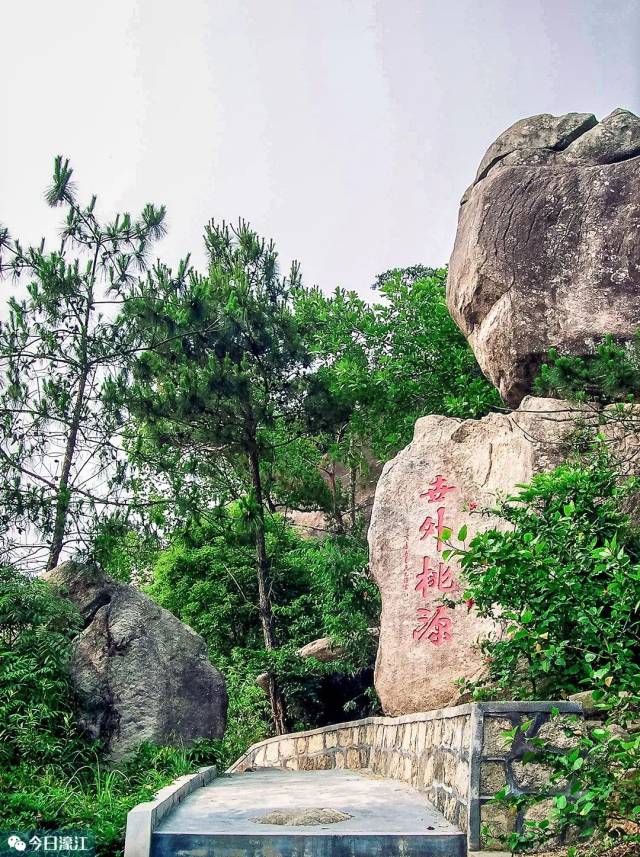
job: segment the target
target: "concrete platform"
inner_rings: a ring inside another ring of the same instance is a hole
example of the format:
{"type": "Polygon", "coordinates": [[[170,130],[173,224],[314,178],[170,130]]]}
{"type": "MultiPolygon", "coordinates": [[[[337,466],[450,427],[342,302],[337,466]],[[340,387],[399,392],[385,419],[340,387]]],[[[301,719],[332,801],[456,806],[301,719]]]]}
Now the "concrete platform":
{"type": "Polygon", "coordinates": [[[466,836],[443,817],[418,791],[403,783],[362,772],[337,770],[294,772],[273,768],[222,777],[193,793],[159,824],[152,837],[151,857],[246,857],[384,857],[463,857],[466,853],[466,836]],[[312,808],[337,810],[349,814],[352,818],[329,824],[287,826],[257,823],[254,819],[276,810],[312,808]]]}

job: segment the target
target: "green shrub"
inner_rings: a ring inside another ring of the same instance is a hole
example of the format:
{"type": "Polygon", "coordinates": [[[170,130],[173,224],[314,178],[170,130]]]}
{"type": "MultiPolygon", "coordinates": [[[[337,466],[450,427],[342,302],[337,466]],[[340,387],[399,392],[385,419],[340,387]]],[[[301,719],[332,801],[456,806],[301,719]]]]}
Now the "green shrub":
{"type": "MultiPolygon", "coordinates": [[[[274,672],[286,695],[291,729],[325,725],[324,685],[331,672],[355,677],[372,664],[376,643],[368,629],[379,621],[379,593],[368,573],[366,544],[355,535],[331,536],[324,539],[303,538],[279,516],[267,517],[267,547],[271,560],[272,599],[277,649],[266,652],[257,613],[257,589],[253,546],[239,507],[233,507],[208,522],[189,524],[155,560],[148,592],[155,600],[203,636],[208,645],[210,659],[225,675],[229,700],[227,731],[219,751],[227,766],[251,744],[270,735],[269,713],[264,692],[254,684],[258,675],[268,670],[274,672]],[[295,650],[312,640],[326,635],[345,648],[345,656],[337,665],[301,660],[295,650]]],[[[369,676],[355,689],[357,700],[346,699],[341,716],[367,716],[376,704],[365,691],[372,681],[369,676]]]]}
{"type": "Polygon", "coordinates": [[[118,768],[107,767],[95,754],[92,760],[80,765],[71,757],[58,764],[37,764],[34,760],[0,770],[0,826],[6,829],[91,829],[95,834],[98,855],[119,855],[123,847],[127,813],[134,805],[151,799],[156,792],[179,776],[193,772],[198,762],[191,753],[170,748],[155,748],[142,745],[136,755],[118,768]]]}
{"type": "Polygon", "coordinates": [[[26,577],[9,567],[1,567],[0,572],[0,765],[13,765],[29,759],[37,759],[42,764],[61,763],[65,757],[79,753],[82,747],[74,725],[73,694],[67,672],[70,641],[80,628],[80,617],[70,603],[54,595],[46,582],[26,577]]]}
{"type": "Polygon", "coordinates": [[[484,643],[489,666],[488,676],[476,689],[478,695],[497,694],[502,698],[557,698],[582,689],[609,676],[619,689],[627,689],[637,680],[640,651],[640,540],[625,508],[636,481],[621,482],[614,463],[604,452],[596,452],[590,460],[565,464],[552,472],[536,475],[529,486],[522,486],[518,495],[501,503],[496,513],[513,527],[506,531],[491,530],[477,534],[459,555],[467,588],[464,598],[472,598],[481,615],[497,618],[507,626],[505,638],[484,643]]]}
{"type": "MultiPolygon", "coordinates": [[[[473,598],[481,615],[494,617],[505,625],[505,637],[483,643],[488,668],[486,677],[470,685],[476,698],[520,699],[529,698],[563,698],[575,691],[591,689],[607,723],[583,736],[570,753],[549,753],[534,739],[528,742],[533,748],[523,759],[549,763],[555,771],[550,790],[551,795],[562,779],[570,783],[568,792],[556,797],[550,817],[526,824],[524,830],[510,837],[510,847],[522,849],[567,832],[586,838],[595,833],[609,838],[612,829],[628,839],[640,840],[640,735],[624,731],[640,717],[640,546],[637,527],[627,510],[637,508],[637,480],[622,480],[617,463],[597,445],[590,456],[537,476],[514,497],[500,503],[497,513],[513,527],[506,531],[492,530],[476,535],[465,548],[457,551],[467,585],[464,598],[473,598]]],[[[521,807],[541,799],[503,791],[497,799],[521,807]]]]}

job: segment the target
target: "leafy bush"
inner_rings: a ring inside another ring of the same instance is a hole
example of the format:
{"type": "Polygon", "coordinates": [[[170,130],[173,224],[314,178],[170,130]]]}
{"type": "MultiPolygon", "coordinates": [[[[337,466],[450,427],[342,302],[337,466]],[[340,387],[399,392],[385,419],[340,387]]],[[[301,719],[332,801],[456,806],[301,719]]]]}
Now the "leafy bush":
{"type": "Polygon", "coordinates": [[[568,754],[555,754],[550,760],[555,771],[553,779],[556,783],[564,779],[571,783],[569,795],[556,796],[554,810],[547,826],[544,821],[538,824],[532,823],[524,830],[524,842],[542,840],[550,833],[565,830],[578,832],[584,840],[598,832],[607,836],[626,836],[640,842],[640,778],[637,771],[640,761],[640,736],[627,734],[617,721],[626,719],[622,707],[635,717],[640,709],[640,696],[637,692],[632,700],[627,697],[622,704],[619,696],[603,705],[609,716],[608,723],[590,730],[568,754]]]}
{"type": "Polygon", "coordinates": [[[67,756],[78,752],[81,746],[74,726],[73,707],[73,694],[66,670],[69,653],[69,643],[80,627],[80,617],[69,603],[53,595],[49,586],[43,581],[29,579],[8,566],[0,569],[0,763],[4,766],[17,764],[26,759],[38,759],[42,764],[59,763],[67,756]]]}
{"type": "Polygon", "coordinates": [[[522,487],[518,495],[501,503],[496,513],[514,528],[506,531],[491,530],[477,534],[459,555],[467,587],[465,598],[473,598],[481,615],[499,619],[506,627],[505,637],[483,644],[489,665],[488,678],[476,689],[479,695],[496,692],[503,698],[554,698],[583,689],[606,677],[620,689],[630,687],[637,678],[640,649],[640,539],[623,507],[636,486],[635,481],[620,482],[615,465],[603,451],[582,463],[568,463],[552,472],[536,475],[529,486],[522,487]]]}
{"type": "Polygon", "coordinates": [[[369,305],[355,293],[339,289],[330,297],[317,290],[301,292],[297,300],[296,313],[307,332],[312,350],[320,366],[319,373],[336,402],[341,402],[349,414],[348,431],[342,432],[342,445],[349,446],[356,438],[382,460],[391,457],[410,441],[417,417],[435,413],[465,418],[480,417],[501,403],[499,394],[482,373],[470,347],[448,312],[445,292],[446,270],[415,266],[408,269],[396,269],[381,274],[376,283],[381,300],[369,305]]]}
{"type": "Polygon", "coordinates": [[[193,772],[198,764],[192,753],[169,748],[156,748],[142,745],[137,754],[120,767],[107,767],[96,755],[82,766],[70,755],[60,764],[38,764],[35,758],[15,766],[0,769],[0,825],[6,829],[90,829],[95,833],[98,855],[116,855],[122,853],[127,813],[134,805],[151,799],[156,792],[179,776],[193,772]]]}
{"type": "MultiPolygon", "coordinates": [[[[523,762],[542,764],[550,772],[547,789],[534,795],[511,791],[507,786],[493,798],[494,802],[524,811],[544,801],[545,811],[525,820],[521,831],[500,837],[487,826],[482,833],[491,840],[507,841],[510,848],[515,851],[538,849],[550,840],[556,843],[575,843],[569,850],[569,857],[574,857],[578,852],[575,844],[584,846],[579,850],[580,857],[605,857],[616,844],[640,844],[640,734],[627,732],[620,723],[632,727],[629,716],[635,719],[635,727],[640,709],[640,693],[623,696],[599,692],[603,699],[602,714],[607,716],[607,721],[584,731],[581,717],[560,715],[557,710],[551,716],[562,717],[563,732],[572,738],[574,747],[567,751],[551,750],[540,739],[528,738],[526,743],[531,747],[522,758],[523,762]]],[[[515,739],[518,729],[504,732],[505,742],[515,739]]],[[[638,852],[621,850],[621,857],[638,852]]]]}
{"type": "MultiPolygon", "coordinates": [[[[640,838],[640,735],[625,730],[640,717],[640,544],[637,528],[627,509],[636,507],[637,480],[621,480],[616,462],[598,445],[590,456],[566,464],[552,472],[535,476],[516,496],[501,503],[496,512],[513,527],[506,531],[491,530],[477,535],[458,553],[467,585],[464,598],[473,598],[480,613],[502,622],[506,636],[483,644],[488,668],[486,677],[470,686],[477,698],[563,698],[575,691],[591,689],[607,723],[583,736],[571,752],[562,754],[544,752],[534,739],[529,742],[534,748],[524,761],[546,761],[555,771],[550,790],[562,780],[569,783],[569,792],[556,796],[550,818],[527,823],[523,831],[510,837],[510,846],[521,849],[568,832],[583,837],[614,832],[635,839],[640,838]]],[[[532,798],[503,791],[496,799],[520,806],[532,803],[532,798]]]]}
{"type": "Polygon", "coordinates": [[[354,535],[334,536],[323,539],[303,538],[278,515],[266,518],[268,552],[271,559],[272,596],[277,649],[266,652],[258,619],[255,562],[251,539],[240,506],[233,506],[204,522],[191,522],[155,560],[148,592],[155,600],[203,636],[208,645],[211,660],[225,675],[229,698],[228,729],[219,751],[226,765],[232,762],[248,745],[270,735],[265,692],[254,684],[258,675],[270,669],[277,676],[287,699],[292,729],[323,725],[328,715],[328,676],[338,672],[355,678],[342,692],[332,685],[331,692],[347,706],[346,710],[365,717],[376,703],[365,692],[370,683],[370,675],[362,686],[355,680],[373,661],[375,642],[368,628],[378,623],[379,593],[368,574],[366,545],[354,535]],[[295,650],[312,640],[327,635],[346,650],[341,663],[326,665],[300,659],[295,650]],[[358,699],[348,698],[351,689],[358,699]]]}

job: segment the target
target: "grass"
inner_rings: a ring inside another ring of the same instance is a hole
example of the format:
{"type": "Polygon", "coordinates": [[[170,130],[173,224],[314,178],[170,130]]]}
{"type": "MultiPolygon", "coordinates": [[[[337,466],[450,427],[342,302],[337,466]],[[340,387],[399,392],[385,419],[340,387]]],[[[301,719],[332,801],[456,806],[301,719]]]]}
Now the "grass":
{"type": "Polygon", "coordinates": [[[68,776],[57,766],[51,765],[40,767],[29,764],[19,765],[0,771],[0,827],[10,830],[49,829],[91,829],[95,835],[98,854],[102,857],[117,857],[122,853],[127,813],[134,805],[151,799],[158,790],[182,775],[193,772],[204,763],[202,747],[197,752],[143,746],[134,757],[119,767],[109,768],[97,760],[94,764],[83,765],[68,776]]]}

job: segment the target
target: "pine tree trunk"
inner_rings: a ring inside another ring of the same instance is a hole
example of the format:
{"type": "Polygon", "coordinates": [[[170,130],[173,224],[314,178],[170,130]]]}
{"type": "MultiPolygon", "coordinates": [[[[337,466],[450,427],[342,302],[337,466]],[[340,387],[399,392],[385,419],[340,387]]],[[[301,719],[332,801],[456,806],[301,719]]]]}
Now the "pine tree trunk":
{"type": "Polygon", "coordinates": [[[330,466],[328,474],[331,487],[333,512],[332,516],[336,526],[336,532],[340,535],[344,535],[345,529],[342,513],[339,506],[338,487],[336,475],[336,466],[334,461],[330,466]]]}
{"type": "MultiPolygon", "coordinates": [[[[276,647],[273,617],[269,585],[269,565],[266,548],[264,511],[262,487],[259,466],[259,457],[257,451],[254,446],[249,455],[252,480],[257,506],[255,525],[256,566],[258,583],[259,607],[259,614],[262,627],[265,647],[266,651],[273,651],[276,647]]],[[[269,673],[268,681],[269,695],[273,722],[276,734],[283,734],[287,732],[285,699],[274,675],[269,673]]]]}
{"type": "Polygon", "coordinates": [[[47,566],[47,571],[55,568],[58,563],[63,546],[69,504],[68,489],[70,473],[74,458],[84,401],[84,396],[88,374],[85,368],[80,378],[64,454],[62,469],[57,489],[56,506],[52,538],[47,566]]]}
{"type": "Polygon", "coordinates": [[[357,477],[357,469],[355,465],[351,463],[350,470],[350,507],[351,529],[353,533],[355,530],[357,521],[356,510],[356,499],[357,477]]]}
{"type": "Polygon", "coordinates": [[[89,328],[94,298],[94,289],[98,260],[101,244],[97,240],[86,295],[86,306],[82,322],[79,360],[81,368],[76,396],[64,453],[62,469],[57,489],[55,517],[47,567],[48,571],[56,567],[63,548],[69,505],[69,479],[74,459],[84,403],[86,386],[89,374],[88,353],[89,328]]]}

